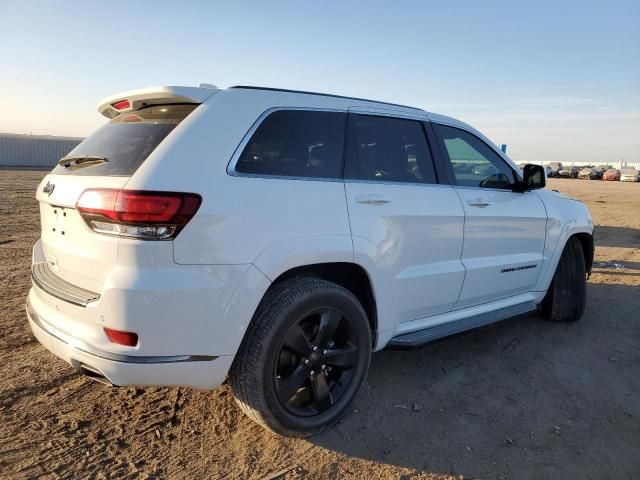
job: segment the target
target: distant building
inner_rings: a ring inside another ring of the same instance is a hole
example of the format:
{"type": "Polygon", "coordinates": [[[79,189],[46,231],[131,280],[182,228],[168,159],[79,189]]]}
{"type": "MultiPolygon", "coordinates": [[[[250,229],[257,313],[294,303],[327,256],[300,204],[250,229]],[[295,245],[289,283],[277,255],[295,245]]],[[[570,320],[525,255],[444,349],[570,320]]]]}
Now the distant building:
{"type": "Polygon", "coordinates": [[[84,138],[38,135],[14,134],[4,134],[0,133],[0,167],[19,167],[45,169],[51,169],[61,157],[67,154],[81,142],[84,138]]]}

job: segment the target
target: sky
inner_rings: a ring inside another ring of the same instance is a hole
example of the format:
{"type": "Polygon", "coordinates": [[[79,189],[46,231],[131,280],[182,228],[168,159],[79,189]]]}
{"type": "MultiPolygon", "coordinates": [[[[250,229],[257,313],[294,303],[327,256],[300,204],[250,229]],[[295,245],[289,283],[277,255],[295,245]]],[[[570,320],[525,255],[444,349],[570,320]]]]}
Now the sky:
{"type": "Polygon", "coordinates": [[[496,143],[508,144],[508,153],[515,161],[640,161],[640,0],[515,2],[511,1],[313,1],[229,2],[181,1],[60,1],[0,0],[0,98],[2,105],[0,132],[86,136],[106,121],[95,109],[99,99],[122,91],[156,85],[196,85],[207,82],[222,88],[234,85],[254,85],[332,93],[401,103],[452,116],[472,124],[496,143]]]}

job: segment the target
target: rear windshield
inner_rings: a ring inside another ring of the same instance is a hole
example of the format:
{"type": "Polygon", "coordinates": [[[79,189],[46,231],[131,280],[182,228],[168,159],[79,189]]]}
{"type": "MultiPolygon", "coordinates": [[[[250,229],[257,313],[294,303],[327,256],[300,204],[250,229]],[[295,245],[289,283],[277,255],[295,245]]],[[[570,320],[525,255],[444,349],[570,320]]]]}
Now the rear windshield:
{"type": "Polygon", "coordinates": [[[68,166],[57,165],[51,173],[63,175],[68,174],[94,176],[131,176],[143,162],[172,130],[198,106],[193,104],[182,105],[163,105],[150,107],[133,112],[123,113],[114,118],[83,141],[64,158],[69,159],[68,166]],[[107,160],[102,162],[90,161],[83,163],[83,159],[96,158],[107,160]]]}

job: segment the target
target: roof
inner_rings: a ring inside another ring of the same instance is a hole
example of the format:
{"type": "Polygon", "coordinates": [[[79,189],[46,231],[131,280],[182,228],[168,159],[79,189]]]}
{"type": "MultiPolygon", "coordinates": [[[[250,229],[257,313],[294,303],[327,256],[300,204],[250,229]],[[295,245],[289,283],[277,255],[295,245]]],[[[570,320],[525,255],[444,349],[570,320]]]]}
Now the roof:
{"type": "MultiPolygon", "coordinates": [[[[198,87],[176,86],[160,86],[122,92],[105,98],[98,103],[98,111],[107,117],[112,118],[121,112],[132,111],[150,105],[164,103],[202,103],[220,90],[212,85],[202,84],[198,87]],[[114,104],[124,100],[129,100],[129,107],[115,109],[114,104]]],[[[244,85],[228,87],[228,90],[253,90],[310,95],[365,102],[408,109],[422,113],[427,113],[421,108],[389,102],[317,92],[244,85]]]]}
{"type": "Polygon", "coordinates": [[[280,92],[313,95],[328,97],[370,102],[389,106],[393,106],[411,109],[423,112],[425,111],[420,108],[399,104],[388,102],[355,97],[324,93],[316,92],[285,89],[255,86],[237,85],[228,88],[233,89],[242,89],[259,90],[280,92]]]}

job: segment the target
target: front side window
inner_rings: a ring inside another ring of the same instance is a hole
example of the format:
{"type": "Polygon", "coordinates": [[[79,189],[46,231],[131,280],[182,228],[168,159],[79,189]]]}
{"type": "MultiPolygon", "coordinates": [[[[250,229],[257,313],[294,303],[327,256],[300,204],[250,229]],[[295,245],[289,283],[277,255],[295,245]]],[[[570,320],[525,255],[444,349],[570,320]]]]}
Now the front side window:
{"type": "Polygon", "coordinates": [[[240,173],[294,177],[327,178],[335,179],[342,178],[342,170],[346,114],[337,112],[290,110],[278,110],[267,116],[253,134],[236,163],[235,170],[240,173]]]}
{"type": "Polygon", "coordinates": [[[480,139],[468,132],[457,128],[442,125],[434,124],[442,149],[447,155],[453,169],[456,184],[460,186],[489,188],[510,189],[514,181],[513,171],[496,152],[480,139]]]}
{"type": "Polygon", "coordinates": [[[348,171],[348,176],[355,179],[377,181],[409,182],[414,183],[436,183],[435,172],[432,159],[421,122],[397,118],[362,115],[353,115],[352,127],[354,132],[353,137],[355,144],[355,157],[348,171]]]}

